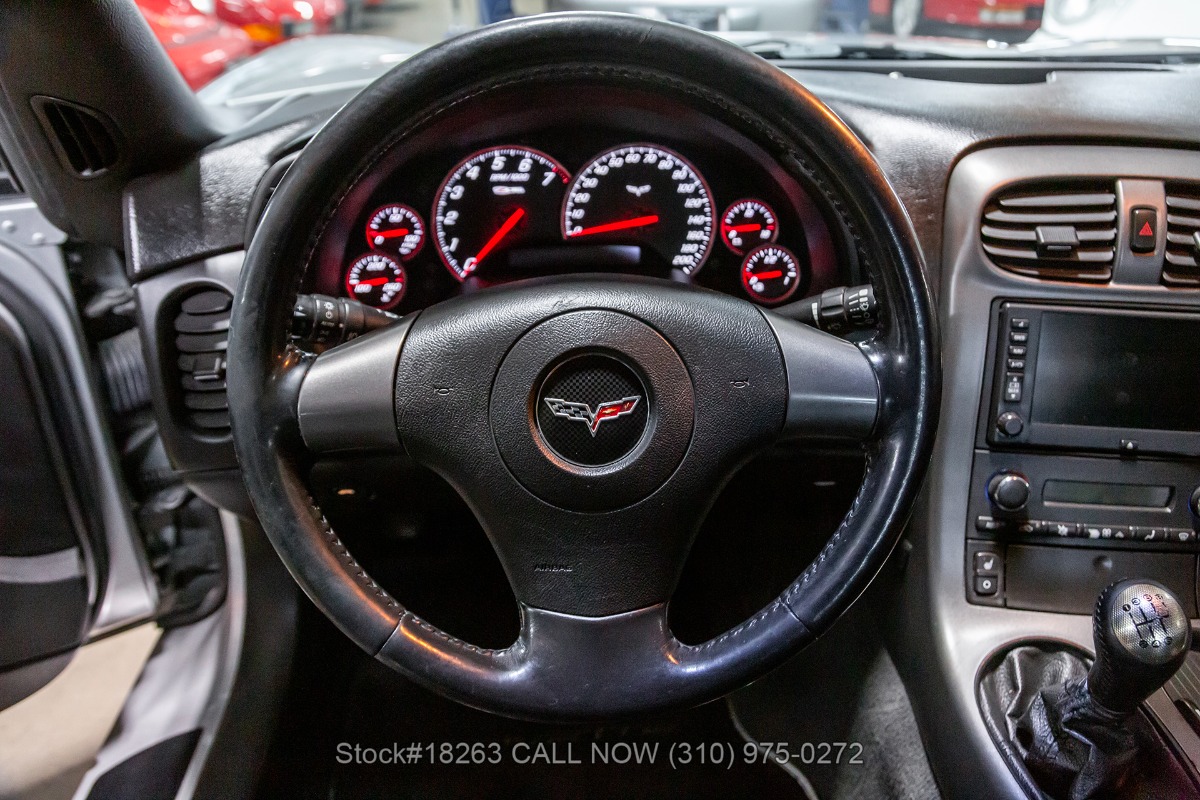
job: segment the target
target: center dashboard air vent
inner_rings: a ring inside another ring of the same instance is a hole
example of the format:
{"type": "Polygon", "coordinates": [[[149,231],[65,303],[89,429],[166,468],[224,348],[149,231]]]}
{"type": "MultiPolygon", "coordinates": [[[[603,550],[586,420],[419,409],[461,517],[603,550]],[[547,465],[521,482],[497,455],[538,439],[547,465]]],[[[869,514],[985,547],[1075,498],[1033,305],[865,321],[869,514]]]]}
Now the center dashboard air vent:
{"type": "Polygon", "coordinates": [[[981,245],[997,267],[1023,275],[1060,280],[1103,282],[1111,279],[1115,257],[1118,217],[1114,187],[1112,181],[1072,182],[1056,181],[1018,185],[997,193],[985,207],[981,227],[981,245]]]}
{"type": "Polygon", "coordinates": [[[1167,228],[1167,239],[1163,277],[1169,282],[1188,285],[1200,285],[1200,183],[1171,182],[1166,184],[1167,228]]]}
{"type": "Polygon", "coordinates": [[[226,388],[226,356],[229,334],[232,298],[226,290],[207,287],[184,296],[173,324],[178,382],[181,389],[181,415],[189,427],[214,434],[227,432],[230,428],[226,388]]]}

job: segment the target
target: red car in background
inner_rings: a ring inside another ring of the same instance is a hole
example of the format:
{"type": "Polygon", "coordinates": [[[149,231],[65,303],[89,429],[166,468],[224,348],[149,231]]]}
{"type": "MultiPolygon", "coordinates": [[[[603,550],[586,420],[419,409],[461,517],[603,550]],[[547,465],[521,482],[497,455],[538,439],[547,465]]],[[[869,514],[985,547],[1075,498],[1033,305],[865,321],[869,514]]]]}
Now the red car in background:
{"type": "Polygon", "coordinates": [[[249,35],[256,49],[260,50],[291,38],[312,34],[328,33],[344,28],[347,6],[345,0],[191,0],[199,10],[210,11],[220,20],[239,27],[249,35]]]}
{"type": "Polygon", "coordinates": [[[218,76],[230,65],[252,54],[254,47],[250,37],[241,30],[200,12],[187,0],[136,0],[151,29],[191,88],[198,89],[218,76]]]}
{"type": "Polygon", "coordinates": [[[869,13],[875,26],[900,36],[949,32],[960,35],[974,31],[992,38],[1023,40],[1040,27],[1045,0],[869,0],[869,13]]]}

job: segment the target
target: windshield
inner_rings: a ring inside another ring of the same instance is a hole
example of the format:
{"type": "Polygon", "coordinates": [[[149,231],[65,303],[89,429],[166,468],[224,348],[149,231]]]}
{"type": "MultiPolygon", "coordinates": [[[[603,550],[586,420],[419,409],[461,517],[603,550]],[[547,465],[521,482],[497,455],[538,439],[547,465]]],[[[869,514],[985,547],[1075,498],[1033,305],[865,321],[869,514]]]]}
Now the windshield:
{"type": "Polygon", "coordinates": [[[305,48],[305,53],[278,60],[314,78],[328,68],[322,63],[376,59],[412,51],[474,28],[505,19],[559,11],[612,11],[671,21],[714,32],[770,58],[951,57],[1047,57],[1085,54],[1093,58],[1186,53],[1188,62],[1200,49],[1200,0],[414,0],[136,0],[149,24],[188,83],[197,90],[266,51],[340,33],[378,37],[379,42],[342,40],[340,45],[305,48]]]}

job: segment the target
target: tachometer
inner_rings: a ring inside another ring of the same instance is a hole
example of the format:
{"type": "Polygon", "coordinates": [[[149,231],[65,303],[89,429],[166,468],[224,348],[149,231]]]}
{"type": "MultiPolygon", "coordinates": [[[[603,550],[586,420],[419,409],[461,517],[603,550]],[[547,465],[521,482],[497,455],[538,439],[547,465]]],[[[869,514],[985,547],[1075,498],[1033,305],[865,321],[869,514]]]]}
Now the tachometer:
{"type": "Polygon", "coordinates": [[[403,267],[397,259],[379,252],[371,252],[360,257],[353,261],[347,270],[345,281],[349,296],[366,304],[377,308],[386,309],[394,307],[402,299],[406,286],[406,275],[403,267]]]}
{"type": "Polygon", "coordinates": [[[552,243],[560,239],[555,218],[569,175],[562,166],[545,154],[523,147],[497,147],[476,153],[459,163],[445,179],[439,191],[433,214],[438,250],[443,262],[459,280],[464,280],[478,269],[484,261],[518,244],[552,243]]]}
{"type": "Polygon", "coordinates": [[[690,275],[701,269],[711,249],[714,224],[711,196],[705,181],[683,157],[665,148],[646,144],[635,144],[615,148],[599,155],[577,175],[567,192],[563,210],[562,232],[568,240],[596,237],[597,241],[628,242],[642,244],[660,256],[672,267],[690,275]]]}

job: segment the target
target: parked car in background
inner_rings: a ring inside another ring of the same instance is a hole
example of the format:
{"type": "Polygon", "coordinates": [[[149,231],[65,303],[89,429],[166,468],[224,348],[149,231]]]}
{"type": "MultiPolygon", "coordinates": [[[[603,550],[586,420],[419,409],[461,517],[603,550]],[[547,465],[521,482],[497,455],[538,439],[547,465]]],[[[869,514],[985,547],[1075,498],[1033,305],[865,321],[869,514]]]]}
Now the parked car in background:
{"type": "Polygon", "coordinates": [[[200,12],[187,0],[138,0],[138,5],[156,37],[186,81],[194,90],[202,87],[224,72],[228,67],[253,53],[255,49],[248,34],[238,28],[222,22],[214,17],[200,12]]]}
{"type": "Polygon", "coordinates": [[[1047,0],[1045,16],[1039,37],[1054,40],[1068,39],[1079,41],[1173,38],[1200,38],[1200,4],[1193,0],[1047,0]]]}
{"type": "Polygon", "coordinates": [[[223,21],[239,27],[250,36],[257,51],[289,39],[305,35],[328,33],[344,28],[347,14],[347,0],[192,0],[192,4],[200,10],[210,12],[223,21]]]}
{"type": "Polygon", "coordinates": [[[601,11],[629,13],[683,24],[704,30],[721,31],[812,31],[816,28],[822,12],[823,3],[818,0],[547,0],[547,11],[601,11]]]}
{"type": "Polygon", "coordinates": [[[1020,40],[1026,38],[1040,27],[1046,0],[870,0],[870,13],[874,26],[902,37],[920,34],[953,33],[959,35],[983,35],[992,38],[1020,40]]]}

